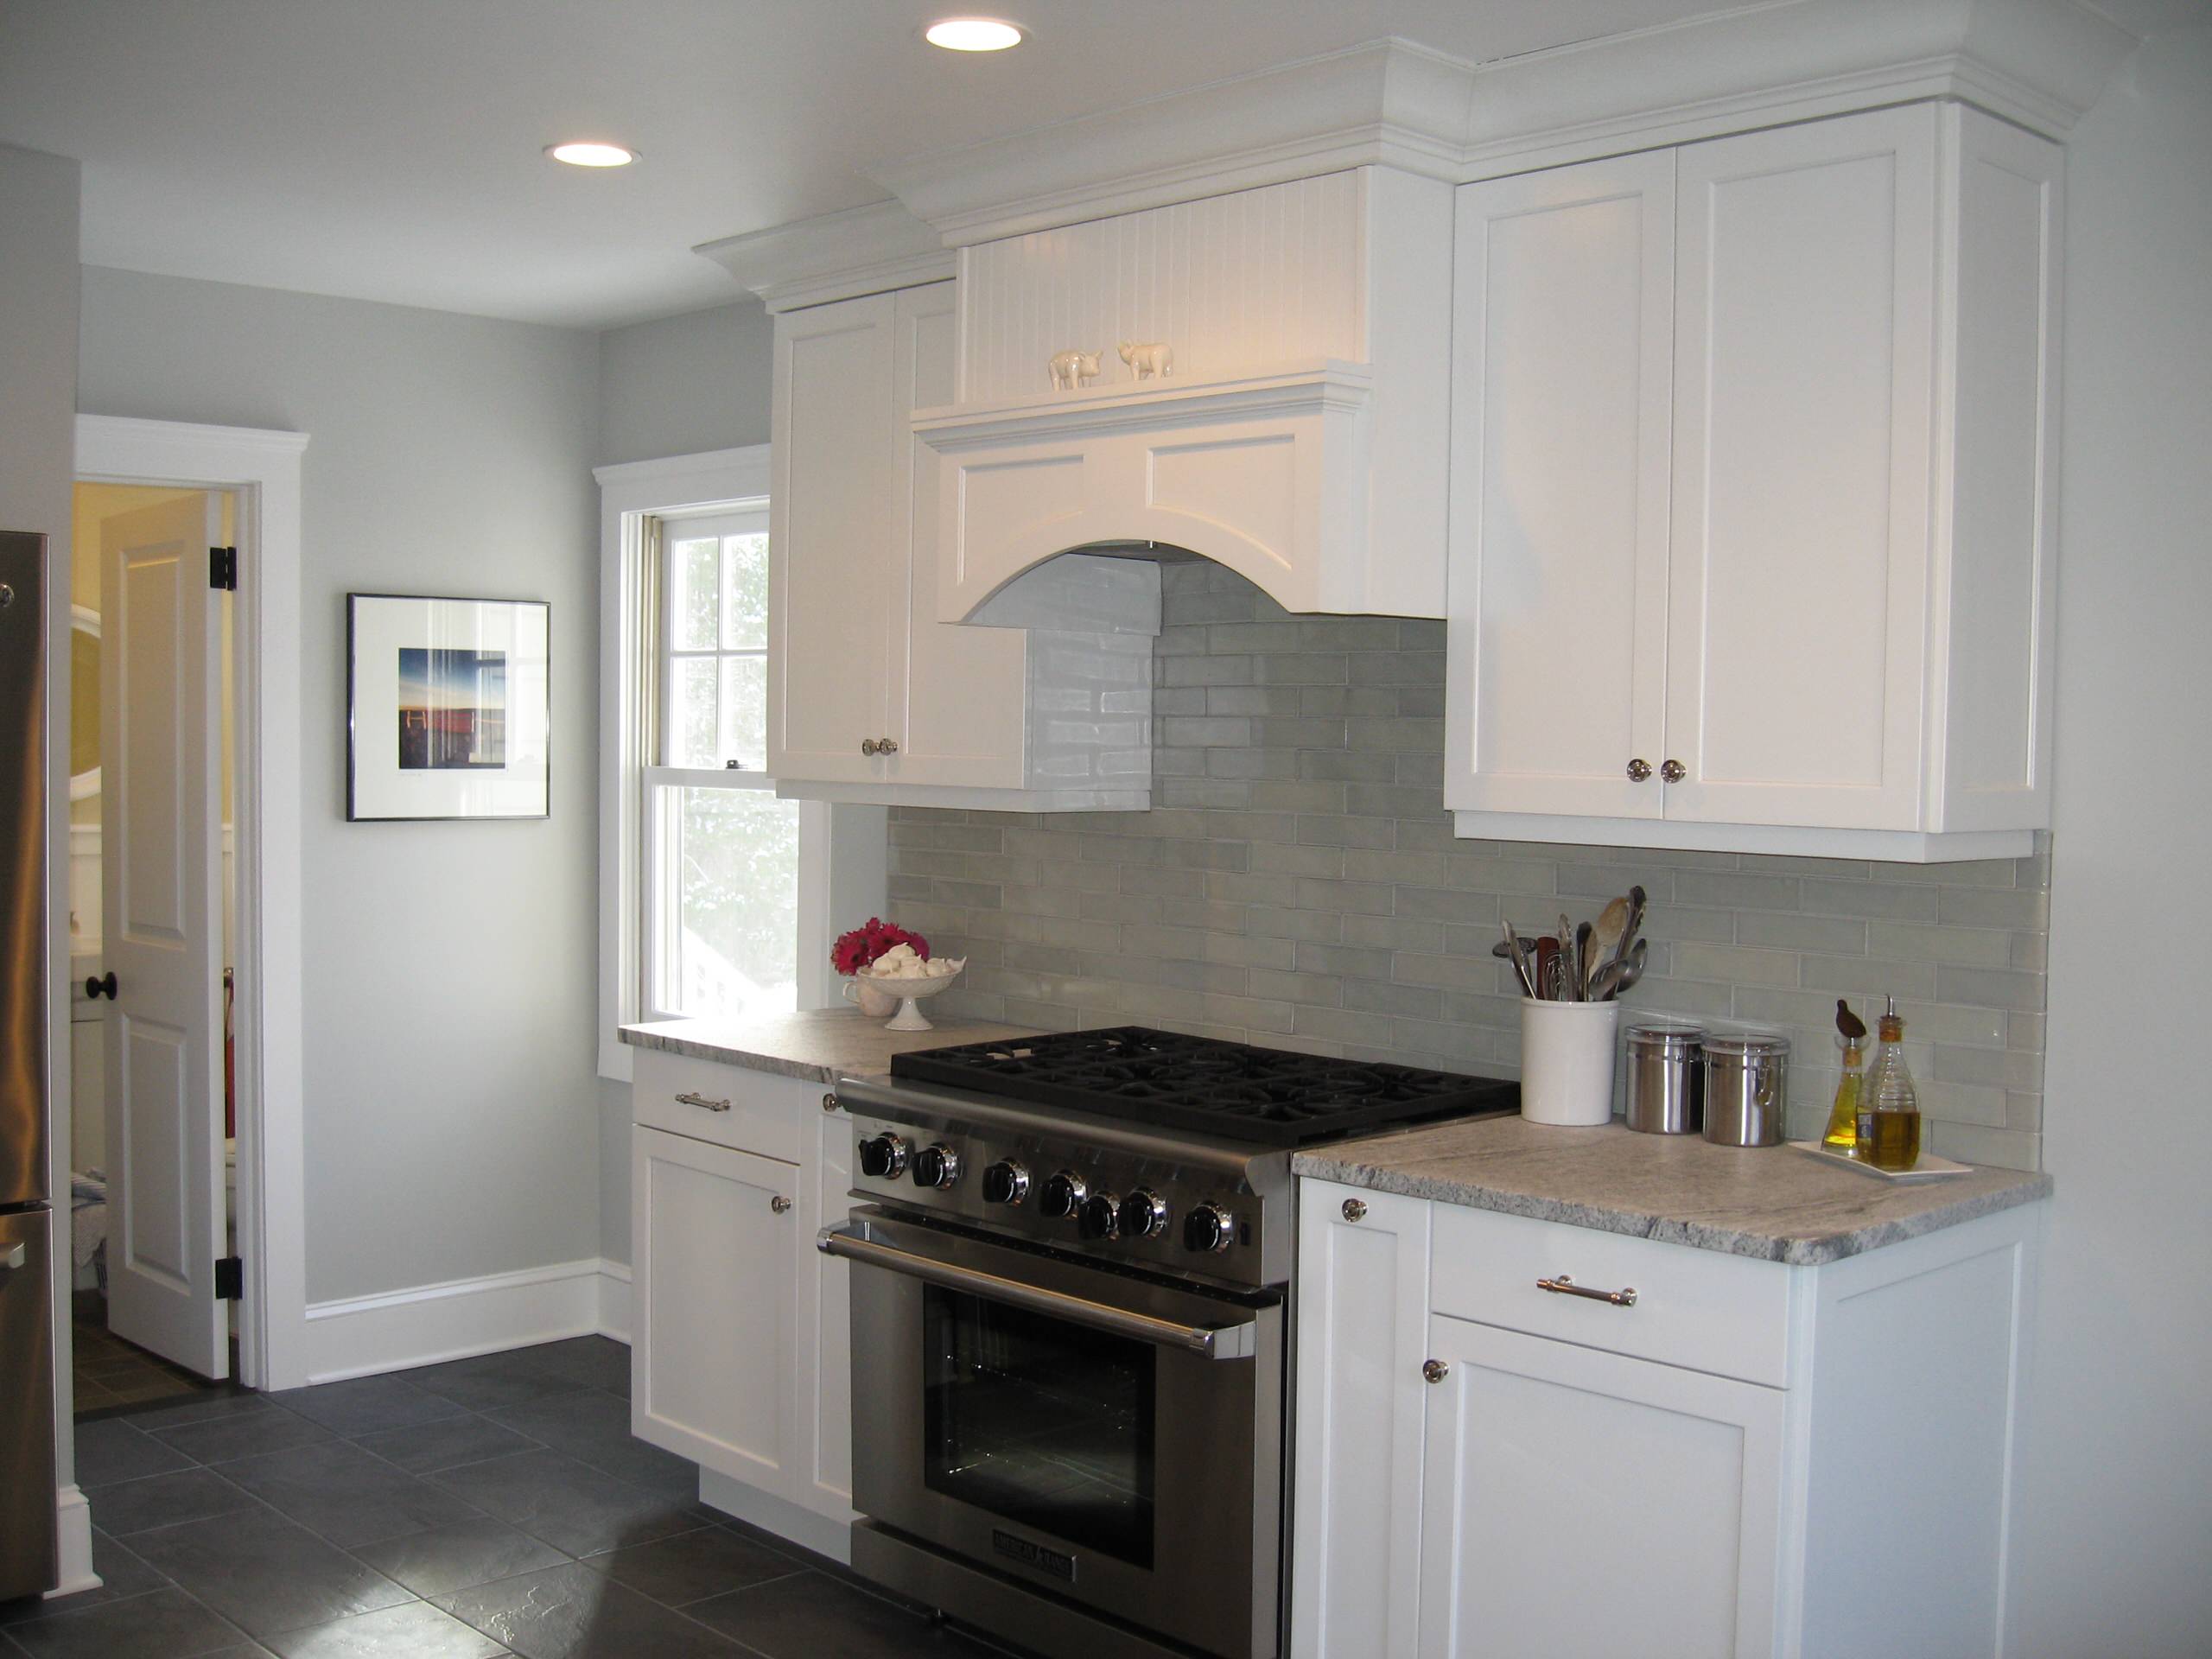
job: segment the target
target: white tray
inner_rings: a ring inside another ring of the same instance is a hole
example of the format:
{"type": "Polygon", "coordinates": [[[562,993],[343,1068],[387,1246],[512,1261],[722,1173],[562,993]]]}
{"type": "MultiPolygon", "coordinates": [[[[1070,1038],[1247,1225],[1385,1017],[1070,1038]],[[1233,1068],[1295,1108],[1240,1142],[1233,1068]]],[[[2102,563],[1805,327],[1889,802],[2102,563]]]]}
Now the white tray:
{"type": "Polygon", "coordinates": [[[1948,1160],[1923,1151],[1912,1168],[1897,1172],[1886,1171],[1844,1154],[1830,1151],[1816,1141],[1787,1142],[1790,1147],[1824,1161],[1881,1181],[1899,1184],[1917,1184],[1944,1179],[1971,1173],[1974,1166],[1948,1160]]]}

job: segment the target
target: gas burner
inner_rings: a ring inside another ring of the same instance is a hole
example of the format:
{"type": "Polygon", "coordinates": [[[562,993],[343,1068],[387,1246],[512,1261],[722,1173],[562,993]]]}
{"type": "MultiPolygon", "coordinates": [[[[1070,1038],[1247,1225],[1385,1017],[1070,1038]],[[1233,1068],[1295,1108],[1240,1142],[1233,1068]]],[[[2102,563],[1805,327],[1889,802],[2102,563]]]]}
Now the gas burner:
{"type": "Polygon", "coordinates": [[[1445,1116],[1513,1109],[1518,1086],[1509,1081],[1296,1053],[1133,1026],[906,1052],[892,1058],[893,1077],[1006,1096],[1033,1105],[1070,1109],[1274,1146],[1303,1146],[1445,1116]]]}

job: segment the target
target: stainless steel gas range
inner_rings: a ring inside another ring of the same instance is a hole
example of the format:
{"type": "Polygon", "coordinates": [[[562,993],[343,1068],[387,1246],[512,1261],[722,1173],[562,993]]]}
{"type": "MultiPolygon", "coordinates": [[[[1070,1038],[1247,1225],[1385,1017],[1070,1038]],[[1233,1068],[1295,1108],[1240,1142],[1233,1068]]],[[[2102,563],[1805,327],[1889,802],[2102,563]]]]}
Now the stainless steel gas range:
{"type": "Polygon", "coordinates": [[[1510,1082],[1324,1058],[1126,1027],[899,1055],[889,1080],[841,1079],[836,1096],[855,1119],[858,1204],[849,1224],[823,1231],[819,1248],[851,1262],[854,1565],[878,1581],[1039,1651],[1098,1659],[1190,1654],[1271,1659],[1281,1648],[1295,1203],[1288,1162],[1294,1148],[1420,1122],[1515,1108],[1518,1087],[1510,1082]]]}

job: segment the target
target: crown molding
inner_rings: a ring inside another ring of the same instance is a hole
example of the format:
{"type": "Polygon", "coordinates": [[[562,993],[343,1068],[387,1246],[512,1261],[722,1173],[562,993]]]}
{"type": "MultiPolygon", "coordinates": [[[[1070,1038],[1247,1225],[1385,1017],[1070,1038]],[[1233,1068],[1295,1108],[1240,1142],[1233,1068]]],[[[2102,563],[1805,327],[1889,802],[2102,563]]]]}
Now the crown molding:
{"type": "Polygon", "coordinates": [[[1726,11],[1478,65],[1393,37],[957,149],[885,164],[871,175],[951,247],[1359,166],[1381,165],[1457,182],[1918,99],[1956,98],[2051,138],[2063,138],[2135,41],[2129,31],[2075,0],[1765,0],[1726,11]]]}
{"type": "Polygon", "coordinates": [[[957,257],[944,245],[937,232],[896,200],[887,200],[697,245],[693,251],[722,266],[744,287],[761,298],[771,313],[953,278],[957,257]]]}

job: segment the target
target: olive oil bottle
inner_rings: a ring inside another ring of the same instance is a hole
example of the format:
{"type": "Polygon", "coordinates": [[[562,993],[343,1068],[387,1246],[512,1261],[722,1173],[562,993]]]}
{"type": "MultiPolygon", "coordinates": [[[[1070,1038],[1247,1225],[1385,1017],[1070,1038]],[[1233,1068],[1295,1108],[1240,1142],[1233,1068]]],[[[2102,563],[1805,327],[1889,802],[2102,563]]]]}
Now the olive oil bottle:
{"type": "Polygon", "coordinates": [[[1825,1150],[1856,1156],[1858,1113],[1864,1086],[1864,1040],[1867,1034],[1864,1023],[1850,1010],[1845,999],[1837,999],[1838,1041],[1842,1052],[1841,1072],[1830,1117],[1821,1143],[1825,1150]]]}
{"type": "Polygon", "coordinates": [[[1878,1043],[1876,1057],[1859,1096],[1856,1132],[1857,1156],[1879,1169],[1896,1173],[1910,1169],[1916,1164],[1920,1150],[1922,1126],[1916,1090],[1903,1054],[1902,1039],[1905,1022],[1896,1013],[1893,999],[1887,999],[1885,1011],[1878,1022],[1878,1043]]]}

